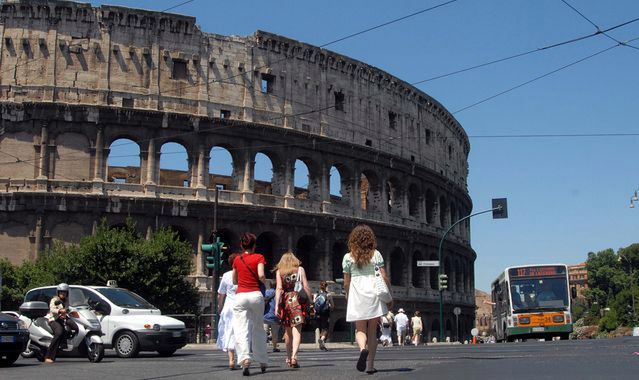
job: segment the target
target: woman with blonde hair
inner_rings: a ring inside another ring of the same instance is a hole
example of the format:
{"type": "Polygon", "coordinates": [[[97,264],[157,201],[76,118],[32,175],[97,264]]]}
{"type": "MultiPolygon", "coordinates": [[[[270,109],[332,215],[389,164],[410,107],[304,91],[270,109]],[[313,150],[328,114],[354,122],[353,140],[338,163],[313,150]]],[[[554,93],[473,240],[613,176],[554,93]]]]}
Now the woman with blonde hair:
{"type": "Polygon", "coordinates": [[[346,322],[356,322],[356,338],[360,351],[360,355],[356,365],[357,371],[373,374],[377,372],[374,366],[374,361],[378,343],[376,334],[379,321],[388,311],[388,306],[381,301],[375,290],[375,273],[377,268],[390,290],[390,284],[384,268],[384,260],[381,254],[377,249],[375,234],[368,225],[358,225],[350,233],[348,243],[349,252],[343,257],[344,286],[346,290],[347,304],[346,322]]]}
{"type": "Polygon", "coordinates": [[[291,252],[286,252],[282,256],[275,268],[276,274],[276,315],[280,318],[281,326],[285,328],[284,336],[286,345],[287,356],[286,363],[291,368],[299,368],[297,355],[301,341],[301,330],[306,318],[308,311],[309,296],[311,293],[304,270],[299,259],[291,252]]]}

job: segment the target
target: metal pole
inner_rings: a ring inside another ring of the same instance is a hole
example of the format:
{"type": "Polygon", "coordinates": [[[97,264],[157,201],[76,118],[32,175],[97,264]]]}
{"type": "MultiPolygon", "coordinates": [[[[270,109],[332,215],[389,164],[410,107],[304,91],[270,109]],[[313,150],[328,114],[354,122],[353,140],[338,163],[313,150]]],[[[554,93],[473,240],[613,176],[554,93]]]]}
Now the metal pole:
{"type": "MultiPolygon", "coordinates": [[[[446,230],[441,239],[439,243],[438,254],[439,265],[438,280],[442,273],[443,266],[442,257],[442,249],[444,241],[449,232],[457,225],[463,221],[467,220],[474,216],[490,212],[501,209],[501,205],[497,207],[493,208],[472,214],[460,219],[454,223],[446,230]]],[[[440,286],[439,293],[439,314],[440,336],[440,342],[444,341],[443,320],[443,291],[440,286]]]]}
{"type": "Polygon", "coordinates": [[[458,319],[459,315],[456,315],[456,341],[460,342],[459,333],[459,323],[458,319]]]}
{"type": "MultiPolygon", "coordinates": [[[[212,335],[215,340],[217,340],[218,334],[218,321],[219,317],[218,308],[217,290],[218,286],[218,274],[216,269],[214,267],[213,271],[212,286],[213,308],[212,312],[213,316],[213,324],[212,335]]],[[[218,188],[216,185],[215,190],[215,199],[213,217],[213,240],[215,240],[210,243],[215,243],[217,236],[217,221],[218,195],[218,188]]],[[[220,258],[216,256],[216,262],[220,258]]]]}

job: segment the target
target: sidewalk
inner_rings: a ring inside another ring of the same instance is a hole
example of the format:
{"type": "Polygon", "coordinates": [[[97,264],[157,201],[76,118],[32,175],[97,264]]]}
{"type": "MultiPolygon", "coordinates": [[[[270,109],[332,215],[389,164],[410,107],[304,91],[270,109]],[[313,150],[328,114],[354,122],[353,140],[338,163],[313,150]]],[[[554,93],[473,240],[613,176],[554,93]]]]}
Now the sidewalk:
{"type": "MultiPolygon", "coordinates": [[[[215,344],[213,343],[208,344],[204,343],[195,343],[191,344],[188,344],[181,349],[192,350],[219,350],[215,344]]],[[[338,342],[332,343],[328,342],[330,343],[326,343],[326,347],[330,350],[330,349],[345,348],[354,348],[358,347],[354,344],[352,345],[348,342],[338,342]]],[[[300,346],[301,349],[306,350],[311,350],[315,349],[319,350],[319,347],[317,343],[302,343],[300,346]]],[[[279,346],[280,350],[285,350],[285,345],[280,341],[279,346]]],[[[272,345],[271,346],[270,342],[268,346],[269,352],[272,351],[272,345]]]]}

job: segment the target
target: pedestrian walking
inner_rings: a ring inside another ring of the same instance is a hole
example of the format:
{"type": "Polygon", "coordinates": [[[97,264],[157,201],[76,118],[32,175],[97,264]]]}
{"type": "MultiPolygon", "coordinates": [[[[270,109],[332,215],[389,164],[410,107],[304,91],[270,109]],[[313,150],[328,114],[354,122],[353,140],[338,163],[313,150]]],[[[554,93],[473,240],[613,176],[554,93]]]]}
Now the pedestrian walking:
{"type": "Polygon", "coordinates": [[[255,361],[260,363],[262,373],[266,372],[268,362],[266,336],[263,326],[264,304],[265,262],[264,256],[254,252],[256,244],[256,236],[251,233],[244,233],[239,241],[244,251],[233,260],[233,283],[237,285],[233,318],[233,325],[236,342],[237,361],[242,365],[244,377],[250,375],[249,369],[251,362],[255,361]]]}
{"type": "Polygon", "coordinates": [[[319,348],[322,350],[327,351],[326,345],[325,344],[328,336],[330,323],[330,314],[334,307],[332,295],[327,292],[327,281],[321,281],[319,291],[315,296],[313,305],[318,322],[320,333],[318,341],[319,348]]]}
{"type": "Polygon", "coordinates": [[[304,269],[301,265],[300,260],[291,252],[286,252],[282,256],[279,262],[275,267],[277,284],[276,297],[276,314],[279,318],[282,326],[285,330],[284,336],[286,345],[287,357],[286,361],[289,368],[299,368],[298,358],[297,356],[301,342],[301,331],[308,315],[310,290],[304,269]]]}
{"type": "Polygon", "coordinates": [[[420,344],[421,340],[421,336],[423,329],[423,323],[422,319],[421,314],[419,311],[415,311],[414,315],[411,319],[411,325],[413,334],[413,338],[412,341],[413,345],[417,346],[420,344]]]}
{"type": "Polygon", "coordinates": [[[273,352],[281,352],[278,347],[279,341],[280,322],[275,312],[276,306],[276,284],[269,280],[269,287],[265,293],[265,312],[263,320],[264,322],[264,329],[266,333],[270,330],[271,340],[273,348],[273,352]]]}
{"type": "MultiPolygon", "coordinates": [[[[233,325],[233,319],[237,285],[233,284],[233,269],[223,274],[218,290],[218,317],[219,315],[217,345],[222,351],[227,352],[229,361],[229,369],[232,370],[236,369],[236,355],[235,357],[236,342],[233,325]]],[[[229,265],[232,265],[238,254],[235,253],[230,255],[228,259],[229,265]]],[[[207,336],[207,341],[210,337],[210,324],[205,331],[205,336],[207,336]]]]}
{"type": "Polygon", "coordinates": [[[391,346],[393,345],[392,340],[392,321],[390,317],[388,312],[387,314],[381,317],[381,334],[380,341],[383,347],[391,346]]]}
{"type": "Polygon", "coordinates": [[[206,324],[208,325],[204,328],[204,338],[205,343],[209,344],[210,342],[212,329],[210,324],[206,324]]]}
{"type": "Polygon", "coordinates": [[[377,244],[375,236],[371,228],[366,225],[358,225],[351,231],[348,241],[349,252],[344,257],[342,263],[347,301],[346,322],[355,322],[356,332],[356,339],[360,352],[356,367],[358,371],[373,374],[377,372],[374,366],[374,362],[378,343],[377,336],[377,328],[381,317],[387,313],[388,309],[387,305],[381,301],[376,290],[376,268],[390,290],[390,285],[384,267],[384,261],[382,255],[377,249],[377,244]]]}
{"type": "Polygon", "coordinates": [[[395,320],[397,336],[398,342],[400,346],[405,346],[406,336],[408,331],[409,323],[408,317],[407,317],[403,308],[400,308],[395,316],[395,320]]]}

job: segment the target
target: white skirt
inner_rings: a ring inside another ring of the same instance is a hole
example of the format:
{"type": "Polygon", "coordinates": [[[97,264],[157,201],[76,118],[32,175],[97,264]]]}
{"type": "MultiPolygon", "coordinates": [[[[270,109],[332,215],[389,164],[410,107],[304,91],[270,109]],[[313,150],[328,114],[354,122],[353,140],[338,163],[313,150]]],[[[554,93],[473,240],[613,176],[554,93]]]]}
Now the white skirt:
{"type": "Polygon", "coordinates": [[[235,350],[235,337],[233,327],[233,309],[234,303],[227,298],[227,297],[222,311],[220,315],[220,319],[218,325],[218,335],[217,344],[218,348],[226,352],[230,350],[233,351],[235,350]]]}
{"type": "Polygon", "coordinates": [[[375,275],[368,275],[366,276],[359,276],[351,277],[347,305],[346,322],[352,322],[362,320],[367,320],[380,317],[387,313],[387,306],[379,298],[375,292],[375,275]]]}

